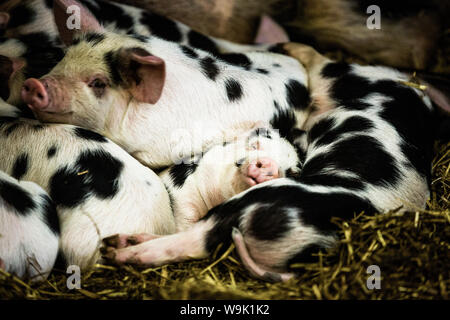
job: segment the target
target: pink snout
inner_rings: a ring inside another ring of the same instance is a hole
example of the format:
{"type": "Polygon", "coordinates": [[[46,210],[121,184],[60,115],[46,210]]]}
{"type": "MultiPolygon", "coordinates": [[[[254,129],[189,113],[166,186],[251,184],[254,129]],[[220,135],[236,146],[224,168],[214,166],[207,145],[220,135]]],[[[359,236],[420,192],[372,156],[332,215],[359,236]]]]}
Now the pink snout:
{"type": "Polygon", "coordinates": [[[261,158],[252,162],[248,165],[246,169],[246,173],[247,177],[245,179],[247,183],[251,186],[267,181],[278,178],[279,176],[279,169],[277,163],[273,159],[267,158],[261,158]]]}
{"type": "Polygon", "coordinates": [[[47,91],[43,83],[37,79],[31,78],[25,81],[22,88],[21,92],[21,96],[24,101],[31,109],[36,110],[42,110],[48,107],[49,103],[49,99],[47,91]]]}

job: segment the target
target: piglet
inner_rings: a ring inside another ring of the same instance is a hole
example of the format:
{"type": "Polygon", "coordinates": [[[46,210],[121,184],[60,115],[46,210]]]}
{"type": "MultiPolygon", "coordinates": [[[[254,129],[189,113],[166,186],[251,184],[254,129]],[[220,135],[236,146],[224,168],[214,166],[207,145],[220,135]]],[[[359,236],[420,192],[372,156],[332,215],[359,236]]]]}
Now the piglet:
{"type": "Polygon", "coordinates": [[[209,210],[238,194],[258,184],[275,179],[285,177],[299,172],[301,165],[301,161],[294,146],[280,136],[278,130],[271,129],[270,126],[261,124],[238,135],[234,134],[221,144],[212,145],[204,154],[186,159],[170,167],[159,174],[169,193],[172,201],[172,207],[176,221],[177,231],[183,231],[189,228],[205,216],[209,210]]]}
{"type": "MultiPolygon", "coordinates": [[[[52,200],[56,208],[61,228],[61,256],[66,265],[77,265],[83,270],[88,269],[101,260],[98,248],[102,238],[119,232],[134,233],[169,234],[175,232],[175,223],[172,213],[168,194],[159,177],[152,171],[142,165],[114,143],[100,135],[82,128],[66,125],[55,125],[43,124],[31,119],[13,118],[20,111],[0,100],[0,145],[0,170],[20,181],[31,181],[42,187],[52,200]]],[[[15,230],[2,223],[0,228],[4,227],[14,231],[14,240],[19,242],[21,238],[28,236],[32,239],[39,239],[39,230],[15,230]]],[[[15,201],[20,200],[7,187],[5,196],[12,196],[15,201]]],[[[7,264],[11,256],[3,256],[0,252],[0,258],[7,264]]],[[[33,199],[36,210],[40,210],[40,201],[33,199]]],[[[46,247],[45,239],[33,245],[46,247]]],[[[18,215],[28,215],[27,206],[18,215]]],[[[2,242],[3,248],[12,248],[9,244],[2,242]]],[[[31,183],[22,182],[24,187],[29,187],[31,183]]],[[[36,186],[31,196],[37,193],[37,189],[41,190],[36,186]]]]}
{"type": "Polygon", "coordinates": [[[205,146],[222,139],[223,133],[241,123],[262,121],[270,124],[286,137],[292,128],[300,128],[310,113],[306,74],[301,64],[293,58],[268,52],[255,52],[214,55],[187,45],[181,45],[157,37],[139,38],[106,32],[91,13],[75,1],[57,0],[54,7],[56,19],[62,37],[69,47],[63,60],[48,74],[40,79],[30,78],[25,81],[21,94],[23,99],[40,121],[48,122],[68,123],[81,126],[107,136],[144,164],[154,168],[170,165],[181,158],[204,151],[205,146]],[[81,12],[81,28],[84,33],[76,33],[66,28],[67,15],[66,10],[71,5],[79,5],[81,12]]]}
{"type": "Polygon", "coordinates": [[[33,281],[41,281],[46,279],[52,269],[58,255],[60,231],[58,218],[54,204],[44,190],[35,183],[27,181],[19,181],[0,170],[0,268],[23,278],[29,278],[33,281]]]}

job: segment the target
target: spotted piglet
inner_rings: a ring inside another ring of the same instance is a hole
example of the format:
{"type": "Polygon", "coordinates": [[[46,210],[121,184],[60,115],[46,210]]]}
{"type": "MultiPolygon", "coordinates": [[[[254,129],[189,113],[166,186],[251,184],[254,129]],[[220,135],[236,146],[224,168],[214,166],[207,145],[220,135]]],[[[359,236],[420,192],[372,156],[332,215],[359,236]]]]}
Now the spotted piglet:
{"type": "MultiPolygon", "coordinates": [[[[81,128],[68,125],[56,125],[42,124],[34,120],[14,118],[20,111],[0,100],[0,108],[2,116],[0,120],[0,170],[13,177],[8,180],[27,189],[31,196],[39,197],[45,192],[38,193],[39,188],[33,184],[24,181],[31,181],[42,187],[52,200],[56,208],[60,222],[61,233],[60,251],[67,265],[77,265],[82,269],[88,268],[100,260],[98,248],[102,238],[119,232],[146,233],[161,235],[173,233],[176,229],[168,195],[163,183],[155,173],[142,165],[119,147],[102,136],[81,128]]],[[[0,238],[0,247],[11,254],[15,249],[9,241],[11,237],[18,243],[27,237],[39,241],[32,245],[44,248],[52,245],[54,239],[39,238],[40,231],[38,222],[29,229],[15,229],[2,217],[1,232],[3,228],[15,234],[0,238]]],[[[20,193],[10,194],[12,189],[1,186],[1,196],[18,204],[16,215],[28,216],[32,219],[39,219],[39,211],[45,200],[39,201],[33,198],[28,202],[20,201],[20,193]]],[[[1,251],[0,257],[7,266],[13,263],[17,264],[22,261],[15,260],[1,251]]],[[[41,263],[37,253],[35,258],[41,263]]],[[[17,217],[9,213],[10,218],[17,217]]]]}
{"type": "Polygon", "coordinates": [[[58,217],[53,203],[46,192],[35,183],[27,181],[18,181],[0,170],[0,268],[19,277],[28,278],[35,282],[45,280],[52,269],[57,257],[59,246],[59,237],[60,233],[58,217]]]}
{"type": "Polygon", "coordinates": [[[117,143],[141,162],[152,168],[158,168],[171,165],[179,159],[178,155],[185,157],[201,152],[216,139],[220,142],[222,133],[242,123],[254,123],[259,121],[272,124],[285,138],[293,127],[301,127],[308,115],[309,98],[305,70],[297,60],[287,56],[266,52],[233,53],[217,55],[186,45],[182,45],[153,36],[140,38],[126,36],[105,31],[92,14],[75,1],[59,0],[55,2],[55,16],[63,38],[69,47],[65,56],[51,72],[40,79],[27,79],[23,86],[22,97],[38,119],[44,122],[70,123],[101,133],[117,143]],[[67,16],[66,9],[71,5],[79,5],[81,12],[81,33],[66,29],[67,16]]]}
{"type": "Polygon", "coordinates": [[[429,98],[434,96],[409,85],[410,76],[389,68],[340,63],[328,60],[309,47],[289,43],[285,48],[290,54],[298,58],[308,68],[311,96],[315,107],[310,119],[304,125],[309,131],[294,142],[306,148],[305,157],[301,171],[285,178],[276,179],[259,184],[241,193],[213,209],[190,229],[169,236],[123,248],[110,245],[107,249],[107,258],[116,263],[138,263],[148,265],[157,265],[174,261],[206,257],[214,251],[220,243],[234,242],[244,264],[254,276],[271,281],[288,280],[296,274],[292,264],[311,260],[320,249],[333,246],[337,241],[336,226],[331,221],[333,217],[349,219],[360,213],[371,214],[396,210],[400,212],[424,209],[429,195],[430,178],[436,107],[429,98]]]}
{"type": "Polygon", "coordinates": [[[232,138],[224,138],[225,142],[211,147],[203,154],[189,159],[185,159],[178,164],[172,166],[159,174],[169,192],[178,231],[186,230],[206,215],[209,210],[243,191],[263,182],[283,177],[297,173],[300,169],[301,163],[296,150],[288,141],[280,136],[277,130],[272,129],[268,126],[258,126],[232,138]]]}

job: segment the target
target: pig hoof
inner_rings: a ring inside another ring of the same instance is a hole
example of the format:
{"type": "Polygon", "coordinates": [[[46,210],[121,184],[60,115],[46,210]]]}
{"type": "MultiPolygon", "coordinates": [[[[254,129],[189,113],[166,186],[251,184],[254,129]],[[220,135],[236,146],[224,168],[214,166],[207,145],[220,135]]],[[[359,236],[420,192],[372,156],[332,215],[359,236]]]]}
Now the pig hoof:
{"type": "Polygon", "coordinates": [[[130,236],[125,236],[127,235],[120,236],[121,240],[120,243],[125,242],[127,245],[124,247],[130,246],[137,245],[144,242],[148,241],[153,240],[160,237],[159,235],[150,234],[146,234],[142,233],[144,234],[138,234],[130,236]]]}
{"type": "Polygon", "coordinates": [[[244,180],[248,185],[253,186],[263,182],[278,178],[279,176],[279,171],[278,166],[275,161],[269,158],[261,158],[251,162],[244,168],[244,180]]]}
{"type": "Polygon", "coordinates": [[[115,235],[107,237],[102,240],[103,244],[108,247],[118,247],[120,238],[118,234],[115,235]]]}
{"type": "Polygon", "coordinates": [[[114,260],[115,258],[115,248],[109,247],[101,247],[100,250],[101,255],[102,253],[102,258],[106,260],[114,260]]]}
{"type": "Polygon", "coordinates": [[[103,240],[103,244],[107,247],[112,247],[118,249],[127,248],[125,247],[133,246],[159,237],[161,236],[150,234],[139,234],[133,235],[121,234],[117,234],[112,236],[104,238],[103,240]]]}

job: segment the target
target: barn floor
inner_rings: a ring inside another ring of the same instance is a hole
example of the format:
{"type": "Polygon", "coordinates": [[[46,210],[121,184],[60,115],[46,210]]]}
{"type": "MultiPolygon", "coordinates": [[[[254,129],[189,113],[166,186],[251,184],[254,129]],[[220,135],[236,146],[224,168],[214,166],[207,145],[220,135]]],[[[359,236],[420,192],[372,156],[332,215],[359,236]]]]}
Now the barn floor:
{"type": "Polygon", "coordinates": [[[83,275],[81,281],[82,290],[68,290],[66,284],[67,274],[55,271],[45,283],[31,284],[0,271],[0,298],[5,299],[450,299],[450,143],[436,143],[436,152],[433,168],[432,194],[427,211],[420,211],[399,216],[394,213],[372,217],[360,216],[349,222],[337,221],[342,239],[337,247],[319,255],[319,262],[295,266],[300,272],[299,278],[288,282],[271,284],[250,278],[239,262],[233,246],[222,256],[216,256],[209,260],[175,264],[157,268],[140,269],[127,266],[122,268],[98,265],[90,272],[83,275]],[[381,272],[381,289],[367,290],[366,283],[369,276],[366,272],[368,265],[379,265],[381,272]]]}

